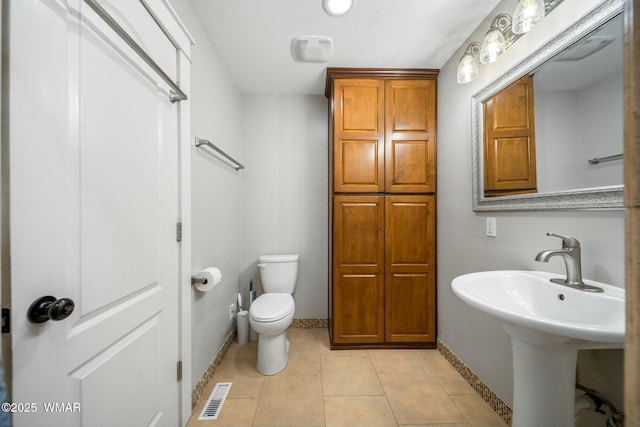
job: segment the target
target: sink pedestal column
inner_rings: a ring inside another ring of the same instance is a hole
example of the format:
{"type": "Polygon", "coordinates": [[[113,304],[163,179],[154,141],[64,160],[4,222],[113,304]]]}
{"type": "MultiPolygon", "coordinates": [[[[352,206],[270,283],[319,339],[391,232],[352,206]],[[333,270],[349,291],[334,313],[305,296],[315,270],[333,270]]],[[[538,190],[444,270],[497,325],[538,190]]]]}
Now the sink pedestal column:
{"type": "Polygon", "coordinates": [[[570,348],[566,349],[551,347],[544,347],[524,341],[519,336],[522,330],[507,324],[502,324],[511,337],[513,356],[514,391],[512,427],[539,427],[543,426],[564,427],[573,427],[575,423],[575,375],[577,360],[577,350],[570,348]]]}

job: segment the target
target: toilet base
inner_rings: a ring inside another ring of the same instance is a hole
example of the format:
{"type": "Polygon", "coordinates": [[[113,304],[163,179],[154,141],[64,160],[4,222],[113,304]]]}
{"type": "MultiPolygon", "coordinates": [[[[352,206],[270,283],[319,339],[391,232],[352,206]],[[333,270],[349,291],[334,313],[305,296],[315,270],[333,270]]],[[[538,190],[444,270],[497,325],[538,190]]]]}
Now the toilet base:
{"type": "Polygon", "coordinates": [[[288,361],[289,345],[289,341],[286,337],[286,332],[275,335],[259,334],[258,341],[257,371],[264,375],[273,375],[278,373],[285,369],[288,361]]]}

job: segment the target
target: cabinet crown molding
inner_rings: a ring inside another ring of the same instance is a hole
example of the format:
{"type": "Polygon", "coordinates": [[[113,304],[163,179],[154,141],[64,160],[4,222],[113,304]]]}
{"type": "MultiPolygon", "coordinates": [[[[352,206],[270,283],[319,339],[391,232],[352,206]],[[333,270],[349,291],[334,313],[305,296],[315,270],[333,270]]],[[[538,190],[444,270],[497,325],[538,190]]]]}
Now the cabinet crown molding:
{"type": "Polygon", "coordinates": [[[440,69],[406,68],[355,68],[327,67],[325,90],[325,95],[328,99],[331,94],[331,81],[335,79],[348,78],[363,78],[386,79],[437,79],[440,69]]]}

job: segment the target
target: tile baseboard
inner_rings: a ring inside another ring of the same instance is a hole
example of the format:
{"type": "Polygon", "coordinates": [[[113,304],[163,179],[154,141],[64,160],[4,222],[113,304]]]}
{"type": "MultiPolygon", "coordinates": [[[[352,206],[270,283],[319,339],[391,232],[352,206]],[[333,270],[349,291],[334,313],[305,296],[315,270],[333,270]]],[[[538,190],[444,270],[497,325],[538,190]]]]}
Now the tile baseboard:
{"type": "Polygon", "coordinates": [[[492,390],[451,350],[439,339],[437,341],[437,349],[443,356],[461,375],[472,387],[504,421],[506,424],[511,425],[512,417],[513,413],[511,408],[492,390]]]}
{"type": "Polygon", "coordinates": [[[231,346],[236,337],[236,328],[234,327],[225,340],[222,346],[192,391],[192,410],[196,405],[211,378],[212,378],[217,368],[218,367],[231,346]]]}
{"type": "Polygon", "coordinates": [[[324,328],[328,328],[328,319],[294,319],[292,323],[288,329],[307,329],[324,328]]]}

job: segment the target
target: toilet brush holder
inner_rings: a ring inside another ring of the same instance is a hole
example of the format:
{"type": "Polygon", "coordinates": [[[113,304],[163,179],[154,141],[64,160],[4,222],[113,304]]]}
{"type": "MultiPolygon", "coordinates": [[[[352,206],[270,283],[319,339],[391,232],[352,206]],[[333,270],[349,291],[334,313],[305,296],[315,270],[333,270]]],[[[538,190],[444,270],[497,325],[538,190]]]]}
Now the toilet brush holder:
{"type": "Polygon", "coordinates": [[[248,317],[249,311],[244,310],[237,313],[237,339],[239,345],[243,345],[247,344],[249,337],[249,315],[248,317]]]}

